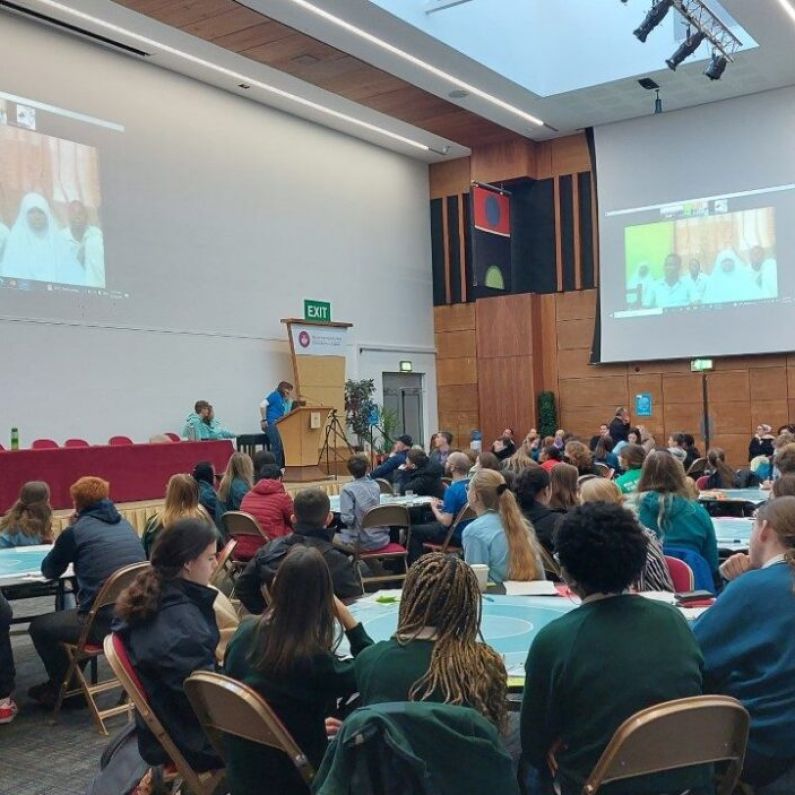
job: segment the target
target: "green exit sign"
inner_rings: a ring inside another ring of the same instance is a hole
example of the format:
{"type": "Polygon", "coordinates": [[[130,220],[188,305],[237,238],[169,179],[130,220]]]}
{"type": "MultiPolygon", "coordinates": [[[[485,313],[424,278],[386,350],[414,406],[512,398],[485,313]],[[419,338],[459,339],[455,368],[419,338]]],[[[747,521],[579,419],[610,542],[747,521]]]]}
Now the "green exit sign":
{"type": "Polygon", "coordinates": [[[712,359],[695,359],[691,361],[691,372],[702,372],[709,371],[713,370],[714,366],[712,359]]]}
{"type": "Polygon", "coordinates": [[[314,321],[331,322],[331,306],[330,302],[317,301],[309,299],[304,299],[304,319],[314,321]]]}

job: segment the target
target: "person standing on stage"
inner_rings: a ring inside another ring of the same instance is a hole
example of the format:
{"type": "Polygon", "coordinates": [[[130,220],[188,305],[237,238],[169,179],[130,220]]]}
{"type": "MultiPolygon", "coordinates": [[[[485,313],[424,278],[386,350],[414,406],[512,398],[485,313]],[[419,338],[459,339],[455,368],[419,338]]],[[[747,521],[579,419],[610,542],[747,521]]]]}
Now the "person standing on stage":
{"type": "Polygon", "coordinates": [[[285,464],[282,440],[276,423],[279,419],[289,412],[293,385],[285,381],[281,381],[273,392],[264,399],[260,405],[261,421],[261,428],[268,438],[270,449],[276,460],[278,468],[284,468],[285,464]]]}

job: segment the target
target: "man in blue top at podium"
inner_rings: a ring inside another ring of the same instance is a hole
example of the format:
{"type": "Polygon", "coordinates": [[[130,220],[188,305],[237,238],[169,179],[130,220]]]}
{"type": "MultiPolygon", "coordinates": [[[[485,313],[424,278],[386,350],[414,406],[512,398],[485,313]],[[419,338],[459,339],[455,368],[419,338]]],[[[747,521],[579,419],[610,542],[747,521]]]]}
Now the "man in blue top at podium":
{"type": "Polygon", "coordinates": [[[284,469],[285,463],[282,440],[276,422],[290,411],[293,385],[286,381],[281,381],[273,392],[268,395],[260,404],[261,422],[261,428],[268,438],[270,450],[276,459],[277,466],[284,469]]]}

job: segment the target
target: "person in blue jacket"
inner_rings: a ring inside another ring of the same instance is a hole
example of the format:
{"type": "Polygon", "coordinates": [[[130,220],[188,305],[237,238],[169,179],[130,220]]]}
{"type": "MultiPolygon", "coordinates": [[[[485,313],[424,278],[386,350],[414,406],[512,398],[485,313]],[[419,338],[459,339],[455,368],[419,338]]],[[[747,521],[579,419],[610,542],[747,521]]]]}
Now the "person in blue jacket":
{"type": "Polygon", "coordinates": [[[737,698],[751,715],[750,733],[741,780],[757,789],[776,781],[776,792],[792,792],[795,785],[795,496],[783,496],[771,500],[757,510],[748,555],[734,555],[723,564],[720,572],[731,581],[714,604],[695,622],[694,631],[704,657],[705,692],[716,692],[737,698]]]}
{"type": "Polygon", "coordinates": [[[279,468],[284,468],[285,464],[282,440],[276,422],[290,411],[293,385],[286,381],[281,381],[273,391],[260,403],[261,423],[261,428],[268,438],[270,450],[276,459],[276,463],[279,468]]]}
{"type": "Polygon", "coordinates": [[[400,435],[395,442],[388,458],[371,472],[371,477],[374,479],[382,478],[393,482],[396,471],[406,463],[407,454],[413,443],[412,437],[408,435],[400,435]]]}

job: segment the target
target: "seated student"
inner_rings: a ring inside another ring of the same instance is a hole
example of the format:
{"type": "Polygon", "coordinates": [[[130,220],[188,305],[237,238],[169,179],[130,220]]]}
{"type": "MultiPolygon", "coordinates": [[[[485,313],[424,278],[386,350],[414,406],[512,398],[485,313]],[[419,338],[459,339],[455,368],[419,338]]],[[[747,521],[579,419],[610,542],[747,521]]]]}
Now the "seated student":
{"type": "MultiPolygon", "coordinates": [[[[97,477],[82,477],[69,488],[75,510],[71,524],[58,537],[52,549],[41,563],[42,574],[48,579],[57,580],[72,563],[78,584],[77,608],[41,615],[32,620],[29,628],[30,636],[48,674],[49,680],[28,690],[29,697],[45,706],[53,707],[69,663],[61,643],[78,641],[83,624],[97,594],[108,577],[122,567],[147,560],[135,529],[118,512],[109,498],[109,483],[97,477]]],[[[106,608],[97,615],[90,641],[100,644],[110,628],[113,608],[106,608]]]]}
{"type": "MultiPolygon", "coordinates": [[[[409,553],[409,562],[413,564],[424,552],[423,544],[428,542],[435,543],[443,543],[449,529],[459,512],[467,503],[467,490],[469,479],[470,459],[463,453],[455,452],[450,454],[447,463],[447,469],[453,479],[445,491],[443,500],[436,499],[429,505],[436,521],[412,526],[409,553]]],[[[460,522],[450,542],[453,546],[461,547],[461,533],[471,520],[460,522]]]]}
{"type": "Polygon", "coordinates": [[[685,469],[686,473],[696,460],[701,457],[700,451],[695,444],[695,439],[693,435],[689,433],[684,433],[684,447],[686,455],[683,465],[685,469]]]}
{"type": "Polygon", "coordinates": [[[252,458],[254,476],[253,478],[255,482],[258,474],[266,465],[276,465],[276,457],[268,450],[262,449],[255,452],[252,458]]]}
{"type": "Polygon", "coordinates": [[[714,578],[718,572],[718,558],[717,543],[713,523],[705,508],[695,499],[691,498],[682,465],[666,451],[654,451],[648,455],[644,462],[641,477],[637,485],[638,501],[638,517],[641,524],[655,532],[665,547],[681,547],[697,552],[707,563],[714,578]]]}
{"type": "Polygon", "coordinates": [[[391,482],[396,476],[398,468],[405,464],[407,455],[413,444],[412,436],[406,435],[400,435],[395,442],[388,458],[371,472],[372,479],[385,479],[391,482]]]}
{"type": "Polygon", "coordinates": [[[709,450],[707,456],[707,468],[705,473],[708,477],[706,489],[730,489],[735,487],[735,480],[736,474],[734,470],[726,464],[724,450],[716,447],[709,450]]]}
{"type": "Polygon", "coordinates": [[[241,501],[246,494],[253,486],[254,474],[254,466],[251,458],[247,453],[237,452],[230,456],[226,469],[218,489],[218,498],[223,512],[240,510],[241,501]]]}
{"type": "Polygon", "coordinates": [[[549,471],[563,460],[563,452],[553,444],[549,444],[544,446],[539,453],[538,462],[544,469],[549,471]]]}
{"type": "Polygon", "coordinates": [[[627,444],[622,449],[620,455],[620,466],[623,472],[615,481],[622,493],[628,494],[635,491],[641,476],[643,463],[646,457],[646,451],[640,444],[627,444]]]}
{"type": "Polygon", "coordinates": [[[343,600],[349,600],[361,596],[363,591],[360,577],[351,555],[332,543],[333,531],[328,527],[333,521],[328,495],[317,487],[299,491],[294,502],[293,531],[291,535],[274,539],[260,548],[236,581],[235,593],[249,612],[256,614],[262,613],[266,607],[262,587],[270,586],[283,559],[294,545],[304,545],[316,548],[323,556],[331,573],[335,596],[343,600]]]}
{"type": "Polygon", "coordinates": [[[592,436],[589,442],[589,449],[593,452],[599,442],[604,436],[609,435],[609,427],[606,423],[602,423],[599,429],[599,433],[592,436]]]}
{"type": "Polygon", "coordinates": [[[521,444],[514,454],[501,462],[501,471],[503,474],[507,472],[517,475],[521,473],[526,467],[537,465],[531,456],[523,444],[521,444]]]}
{"type": "Polygon", "coordinates": [[[789,441],[777,447],[773,459],[775,471],[779,477],[787,474],[795,474],[795,443],[789,441]]]}
{"type": "MultiPolygon", "coordinates": [[[[267,701],[315,768],[319,766],[328,744],[327,732],[336,730],[341,723],[331,716],[336,711],[337,699],[352,695],[357,689],[353,660],[342,660],[335,656],[335,617],[345,629],[354,658],[372,642],[362,626],[334,595],[330,573],[322,554],[311,546],[297,545],[285,556],[273,581],[270,604],[262,616],[245,620],[229,644],[225,664],[225,674],[252,687],[267,701]]],[[[262,792],[265,781],[267,791],[288,795],[309,791],[286,754],[230,735],[228,742],[227,784],[232,795],[247,795],[262,792]]]]}
{"type": "Polygon", "coordinates": [[[550,473],[550,491],[549,508],[554,511],[567,512],[579,504],[578,470],[574,466],[567,463],[562,463],[552,469],[550,473]]]}
{"type": "Polygon", "coordinates": [[[146,523],[143,534],[142,541],[147,558],[150,558],[153,546],[160,533],[182,519],[191,518],[206,522],[210,526],[214,525],[213,521],[208,513],[199,503],[199,484],[192,476],[184,474],[176,474],[169,479],[163,508],[150,518],[146,523]]]}
{"type": "Polygon", "coordinates": [[[439,431],[433,437],[431,441],[431,449],[429,453],[430,460],[441,466],[444,471],[448,458],[451,452],[451,447],[453,439],[453,435],[449,432],[445,431],[439,431]]]}
{"type": "Polygon", "coordinates": [[[223,512],[215,488],[215,470],[213,464],[207,460],[196,464],[193,470],[192,476],[198,484],[199,490],[199,503],[207,512],[207,513],[216,524],[220,522],[220,517],[223,512]]]}
{"type": "Polygon", "coordinates": [[[0,548],[47,544],[51,544],[53,539],[51,526],[52,522],[52,509],[50,503],[50,491],[48,485],[41,481],[29,481],[22,486],[17,501],[0,520],[0,548]]]}
{"type": "MultiPolygon", "coordinates": [[[[288,535],[292,530],[291,518],[294,510],[293,500],[290,494],[286,492],[282,479],[282,472],[277,465],[267,465],[256,474],[257,480],[253,487],[243,498],[241,502],[240,510],[250,514],[256,519],[268,539],[273,539],[288,535]]],[[[258,543],[257,548],[262,545],[258,543]]]]}
{"type": "Polygon", "coordinates": [[[578,476],[597,474],[594,469],[593,462],[593,456],[586,446],[581,442],[572,440],[566,443],[564,450],[565,461],[577,468],[578,476]]]}
{"type": "MultiPolygon", "coordinates": [[[[662,547],[655,534],[646,528],[642,528],[647,537],[648,546],[645,564],[633,586],[636,591],[663,591],[674,592],[675,590],[662,547]]],[[[582,504],[593,502],[608,503],[618,505],[623,505],[624,497],[618,485],[613,481],[603,478],[594,477],[580,484],[580,496],[582,504]]]]}
{"type": "MultiPolygon", "coordinates": [[[[754,787],[762,787],[783,776],[795,766],[795,592],[795,496],[773,498],[756,511],[748,555],[734,555],[722,567],[722,572],[731,581],[712,606],[695,623],[694,632],[704,656],[705,690],[731,696],[741,701],[751,716],[750,733],[741,780],[754,787]]],[[[792,782],[788,788],[775,788],[776,792],[792,792],[792,782]]]]}
{"type": "Polygon", "coordinates": [[[516,450],[516,446],[511,436],[504,433],[502,436],[494,441],[491,447],[491,452],[497,457],[499,461],[503,461],[513,455],[516,450]]]}
{"type": "Polygon", "coordinates": [[[412,491],[418,496],[429,496],[442,499],[446,487],[442,481],[443,470],[439,465],[430,460],[424,450],[417,448],[413,448],[408,451],[406,461],[399,472],[398,479],[400,493],[404,494],[408,491],[412,491]]]}
{"type": "Polygon", "coordinates": [[[210,404],[208,414],[204,421],[207,426],[208,439],[212,440],[225,439],[232,439],[236,437],[235,433],[223,427],[215,417],[214,412],[214,408],[210,404]]]}
{"type": "Polygon", "coordinates": [[[772,433],[772,426],[765,424],[759,424],[756,429],[756,433],[749,444],[749,451],[748,460],[750,461],[759,456],[771,457],[774,452],[774,437],[772,433]]]}
{"type": "MultiPolygon", "coordinates": [[[[151,564],[120,596],[116,605],[117,617],[112,628],[120,637],[157,717],[191,766],[198,771],[214,769],[222,765],[205,734],[185,695],[183,683],[196,670],[215,670],[215,650],[220,638],[213,608],[217,593],[208,584],[216,563],[216,533],[206,522],[186,518],[177,522],[158,538],[153,550],[151,564]]],[[[136,715],[139,753],[149,765],[159,765],[168,762],[168,756],[142,720],[136,715]]]]}
{"type": "Polygon", "coordinates": [[[681,433],[674,433],[669,436],[667,448],[669,453],[678,461],[680,462],[685,470],[686,472],[686,463],[687,455],[685,434],[681,433]]]}
{"type": "Polygon", "coordinates": [[[614,443],[613,439],[608,434],[599,440],[596,447],[593,452],[593,457],[594,463],[600,463],[606,465],[616,473],[620,466],[618,458],[613,451],[614,443]]]}
{"type": "Polygon", "coordinates": [[[194,406],[194,412],[188,415],[181,435],[188,440],[205,440],[209,438],[209,427],[206,421],[209,417],[211,407],[208,401],[204,400],[197,400],[194,406]]]}
{"type": "Polygon", "coordinates": [[[16,716],[18,709],[13,697],[15,685],[15,668],[10,636],[10,630],[12,618],[12,608],[0,590],[0,725],[10,723],[16,716]]]}
{"type": "Polygon", "coordinates": [[[468,491],[468,503],[478,516],[462,532],[462,542],[465,561],[470,564],[487,564],[489,568],[489,580],[499,584],[506,580],[544,580],[545,575],[537,538],[520,511],[515,499],[501,475],[490,470],[480,470],[470,480],[468,491]]]}
{"type": "Polygon", "coordinates": [[[380,505],[380,489],[378,484],[367,476],[370,470],[370,460],[366,454],[360,453],[352,456],[347,463],[348,470],[355,480],[345,485],[340,492],[340,520],[345,526],[334,539],[345,545],[355,548],[357,540],[362,551],[371,551],[383,548],[390,542],[389,527],[373,527],[363,530],[361,525],[365,514],[371,509],[380,505]]]}
{"type": "Polygon", "coordinates": [[[506,716],[507,676],[502,658],[489,646],[480,642],[481,598],[476,578],[470,567],[456,556],[430,552],[410,567],[405,581],[400,604],[397,630],[390,640],[379,642],[362,651],[355,660],[356,682],[362,705],[407,701],[429,701],[466,706],[478,711],[499,729],[503,728],[506,716]]]}
{"type": "Polygon", "coordinates": [[[516,483],[516,495],[519,506],[524,516],[534,529],[537,539],[550,555],[554,554],[554,535],[565,513],[550,508],[549,503],[551,496],[550,475],[543,467],[535,465],[524,470],[518,477],[516,483]]]}
{"type": "MultiPolygon", "coordinates": [[[[535,636],[525,664],[526,677],[521,710],[521,743],[524,758],[546,778],[549,759],[562,795],[580,795],[585,780],[620,724],[635,712],[663,701],[698,695],[702,692],[701,655],[694,637],[684,618],[675,607],[626,593],[643,568],[647,553],[647,538],[630,512],[615,504],[591,503],[574,508],[565,518],[556,536],[556,547],[565,580],[583,602],[581,606],[547,624],[535,636]]],[[[689,787],[704,786],[710,781],[704,770],[693,768],[611,786],[610,792],[633,793],[678,793],[689,787]]]]}
{"type": "Polygon", "coordinates": [[[471,477],[478,470],[484,469],[501,472],[501,461],[494,453],[488,452],[481,452],[477,457],[475,463],[470,469],[469,473],[471,477]]]}
{"type": "Polygon", "coordinates": [[[795,496],[795,475],[783,475],[773,482],[771,493],[773,497],[790,496],[795,496]]]}

